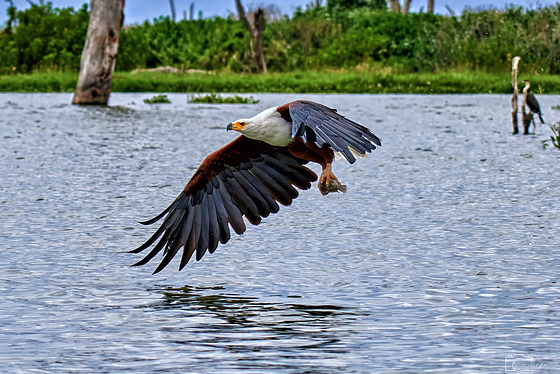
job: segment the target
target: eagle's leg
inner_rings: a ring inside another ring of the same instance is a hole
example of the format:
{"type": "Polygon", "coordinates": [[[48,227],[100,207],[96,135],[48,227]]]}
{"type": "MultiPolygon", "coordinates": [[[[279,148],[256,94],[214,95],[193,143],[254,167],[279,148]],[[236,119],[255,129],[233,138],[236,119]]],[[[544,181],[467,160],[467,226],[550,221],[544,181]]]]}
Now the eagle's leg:
{"type": "Polygon", "coordinates": [[[330,192],[346,192],[346,186],[340,183],[332,171],[331,163],[327,163],[323,169],[319,180],[318,187],[320,191],[323,195],[327,195],[330,192]]]}
{"type": "Polygon", "coordinates": [[[316,146],[313,142],[303,142],[299,137],[294,142],[290,144],[288,148],[291,154],[306,161],[316,162],[322,166],[322,172],[319,179],[318,188],[324,196],[330,192],[346,192],[346,186],[340,183],[332,171],[332,167],[331,165],[334,159],[334,154],[331,148],[327,146],[320,148],[316,146]]]}

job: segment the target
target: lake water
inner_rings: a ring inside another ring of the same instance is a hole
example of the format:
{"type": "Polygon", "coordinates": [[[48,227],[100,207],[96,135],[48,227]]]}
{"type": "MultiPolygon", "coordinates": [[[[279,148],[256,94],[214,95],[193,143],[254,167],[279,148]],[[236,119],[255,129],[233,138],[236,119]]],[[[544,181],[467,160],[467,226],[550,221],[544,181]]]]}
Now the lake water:
{"type": "MultiPolygon", "coordinates": [[[[540,146],[551,130],[539,124],[533,136],[512,135],[509,95],[300,95],[256,94],[257,105],[215,105],[187,104],[185,95],[171,94],[172,105],[150,105],[141,102],[152,94],[112,94],[110,108],[71,106],[71,94],[0,94],[0,370],[11,373],[111,373],[115,372],[208,373],[324,373],[513,372],[554,373],[560,370],[560,150],[540,146]],[[322,196],[315,186],[279,212],[181,271],[176,261],[153,277],[156,263],[130,268],[142,256],[126,253],[146,240],[156,227],[144,227],[135,222],[156,215],[174,199],[204,157],[236,136],[224,128],[231,121],[298,98],[310,99],[338,108],[339,112],[371,128],[383,141],[383,146],[351,166],[342,160],[333,167],[339,179],[348,186],[348,193],[322,196]]],[[[545,119],[557,121],[560,113],[550,108],[560,103],[560,96],[539,96],[545,119]]]]}

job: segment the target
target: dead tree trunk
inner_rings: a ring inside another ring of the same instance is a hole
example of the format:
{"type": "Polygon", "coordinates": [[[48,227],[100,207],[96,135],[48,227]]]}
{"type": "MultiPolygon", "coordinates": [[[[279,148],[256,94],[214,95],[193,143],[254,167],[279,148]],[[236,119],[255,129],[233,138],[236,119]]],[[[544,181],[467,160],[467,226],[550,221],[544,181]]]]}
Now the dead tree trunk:
{"type": "Polygon", "coordinates": [[[410,5],[412,1],[413,0],[405,0],[404,5],[402,10],[402,14],[407,14],[409,11],[410,5]]]}
{"type": "Polygon", "coordinates": [[[77,87],[72,102],[74,104],[106,105],[110,95],[113,71],[118,48],[119,36],[124,17],[123,12],[124,0],[91,0],[90,19],[85,44],[81,58],[80,70],[77,87]]]}
{"type": "Polygon", "coordinates": [[[434,12],[434,0],[428,0],[427,5],[427,11],[429,14],[433,14],[434,12]]]}
{"type": "Polygon", "coordinates": [[[235,0],[236,5],[240,18],[243,23],[245,28],[249,31],[251,40],[251,46],[252,56],[256,66],[257,73],[267,73],[267,70],[262,43],[265,26],[264,11],[260,7],[254,14],[253,25],[250,24],[247,18],[240,0],[235,0]]]}
{"type": "Polygon", "coordinates": [[[254,30],[253,43],[253,57],[257,65],[257,69],[259,73],[267,73],[267,69],[266,64],[264,57],[263,40],[263,35],[265,27],[265,20],[264,13],[263,9],[259,8],[254,14],[254,19],[253,26],[254,30]]]}
{"type": "Polygon", "coordinates": [[[390,2],[391,10],[396,13],[400,13],[401,11],[401,7],[399,1],[400,0],[390,0],[390,2]]]}
{"type": "Polygon", "coordinates": [[[403,6],[401,7],[399,0],[390,0],[390,4],[392,12],[398,13],[407,14],[409,10],[412,0],[404,0],[403,6]]]}
{"type": "MultiPolygon", "coordinates": [[[[514,92],[511,100],[512,108],[512,114],[513,134],[518,134],[519,131],[518,126],[518,93],[519,95],[517,83],[518,68],[518,64],[521,57],[514,57],[512,61],[512,84],[514,92]]],[[[523,121],[525,116],[523,115],[523,121]]]]}

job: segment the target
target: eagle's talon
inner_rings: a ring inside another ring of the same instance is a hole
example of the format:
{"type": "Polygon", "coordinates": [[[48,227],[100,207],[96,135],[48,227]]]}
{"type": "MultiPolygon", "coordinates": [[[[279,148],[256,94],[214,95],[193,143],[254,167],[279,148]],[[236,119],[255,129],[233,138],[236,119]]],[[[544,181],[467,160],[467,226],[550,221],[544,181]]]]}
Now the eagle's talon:
{"type": "Polygon", "coordinates": [[[318,187],[322,195],[326,195],[331,192],[341,192],[345,193],[347,189],[346,190],[346,185],[341,184],[333,173],[332,174],[331,164],[327,164],[321,175],[318,185],[318,187]]]}

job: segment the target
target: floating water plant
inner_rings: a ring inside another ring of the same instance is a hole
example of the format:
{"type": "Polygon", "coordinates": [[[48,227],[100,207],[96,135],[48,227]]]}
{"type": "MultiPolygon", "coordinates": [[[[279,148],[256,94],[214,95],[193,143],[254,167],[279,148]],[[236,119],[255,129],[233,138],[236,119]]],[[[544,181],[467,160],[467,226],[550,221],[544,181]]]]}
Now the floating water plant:
{"type": "MultiPolygon", "coordinates": [[[[554,147],[560,149],[560,122],[555,123],[557,124],[552,124],[548,123],[548,125],[551,130],[553,134],[550,138],[551,139],[541,141],[544,149],[549,145],[549,141],[554,147]]],[[[560,110],[560,105],[550,107],[554,110],[560,110]]]]}
{"type": "Polygon", "coordinates": [[[254,100],[253,96],[247,97],[243,97],[238,95],[230,96],[225,96],[225,97],[215,93],[211,93],[206,95],[202,95],[192,96],[188,98],[188,103],[199,103],[222,104],[255,104],[259,102],[259,100],[254,100]]]}
{"type": "Polygon", "coordinates": [[[542,143],[543,148],[547,149],[545,148],[549,145],[549,141],[554,147],[560,149],[560,122],[555,123],[557,124],[548,124],[549,127],[553,133],[548,140],[543,140],[542,143]]]}
{"type": "Polygon", "coordinates": [[[167,103],[171,103],[171,102],[167,96],[168,95],[156,95],[149,99],[143,99],[144,103],[149,104],[156,104],[167,103]]]}

